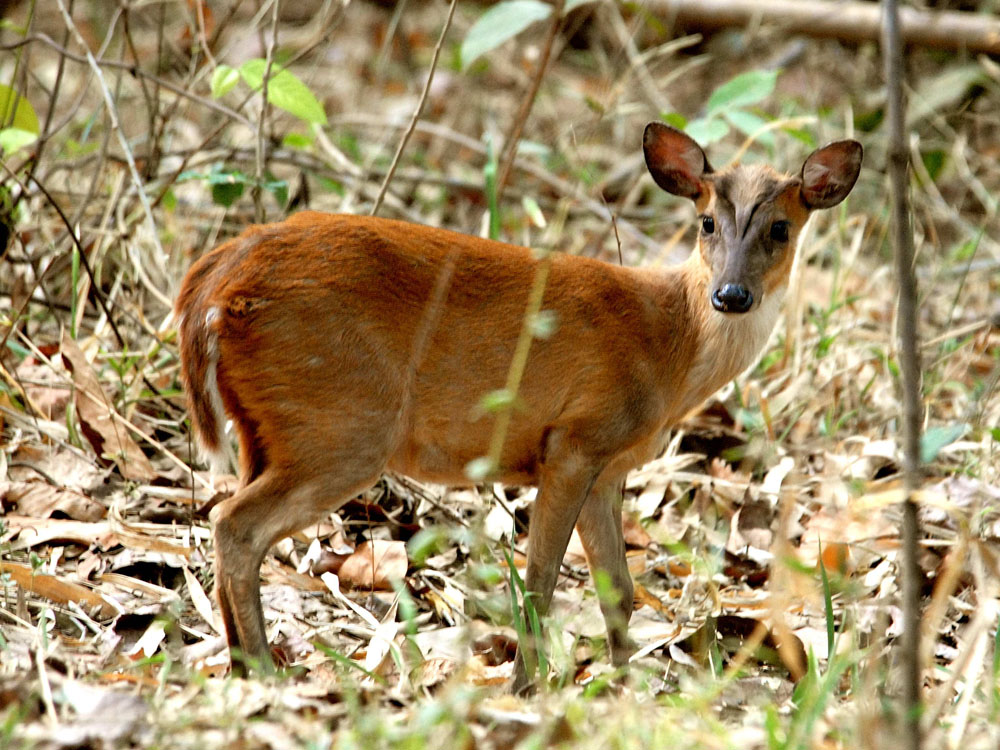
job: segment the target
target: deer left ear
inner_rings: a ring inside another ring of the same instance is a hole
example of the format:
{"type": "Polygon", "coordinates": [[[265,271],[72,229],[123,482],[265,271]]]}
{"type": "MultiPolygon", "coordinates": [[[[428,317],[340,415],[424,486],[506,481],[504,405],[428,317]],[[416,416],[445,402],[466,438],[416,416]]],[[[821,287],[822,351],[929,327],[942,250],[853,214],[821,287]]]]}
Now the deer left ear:
{"type": "Polygon", "coordinates": [[[695,200],[700,196],[704,188],[702,178],[713,170],[701,146],[689,136],[681,131],[658,122],[651,122],[646,126],[643,137],[643,150],[647,167],[655,181],[661,188],[675,195],[695,200]]]}
{"type": "Polygon", "coordinates": [[[829,144],[812,152],[806,159],[801,170],[801,195],[806,206],[811,209],[825,209],[836,205],[843,201],[851,191],[859,175],[863,156],[863,149],[860,143],[854,140],[841,140],[829,144]]]}

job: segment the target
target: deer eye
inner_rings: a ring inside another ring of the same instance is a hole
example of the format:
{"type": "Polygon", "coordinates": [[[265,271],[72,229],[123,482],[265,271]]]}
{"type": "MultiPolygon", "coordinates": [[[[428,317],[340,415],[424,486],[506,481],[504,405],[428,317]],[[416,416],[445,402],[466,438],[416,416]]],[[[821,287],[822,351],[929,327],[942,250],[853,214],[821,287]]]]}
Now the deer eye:
{"type": "Polygon", "coordinates": [[[789,222],[783,220],[772,223],[770,230],[770,238],[776,242],[783,243],[788,241],[789,237],[789,222]]]}
{"type": "Polygon", "coordinates": [[[702,229],[705,234],[710,234],[714,233],[715,229],[715,223],[713,217],[708,216],[704,216],[702,219],[702,229]]]}

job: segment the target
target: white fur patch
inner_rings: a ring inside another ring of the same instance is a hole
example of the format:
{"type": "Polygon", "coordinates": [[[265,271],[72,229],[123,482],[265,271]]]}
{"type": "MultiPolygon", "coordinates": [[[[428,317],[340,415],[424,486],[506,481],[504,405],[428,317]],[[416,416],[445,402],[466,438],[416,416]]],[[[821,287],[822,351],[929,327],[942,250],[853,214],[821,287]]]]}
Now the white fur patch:
{"type": "Polygon", "coordinates": [[[231,473],[236,465],[236,456],[227,434],[227,428],[229,424],[217,382],[217,373],[218,351],[217,336],[213,325],[219,318],[219,310],[212,306],[205,314],[205,323],[208,330],[206,336],[208,364],[206,368],[205,381],[201,385],[203,392],[207,394],[215,419],[217,448],[211,449],[200,441],[201,452],[204,459],[209,465],[213,474],[231,473]]]}
{"type": "Polygon", "coordinates": [[[686,390],[692,397],[695,405],[756,363],[774,328],[779,317],[786,288],[781,286],[765,296],[759,306],[750,312],[742,315],[723,314],[713,310],[709,316],[707,324],[701,334],[698,354],[688,376],[686,390]]]}

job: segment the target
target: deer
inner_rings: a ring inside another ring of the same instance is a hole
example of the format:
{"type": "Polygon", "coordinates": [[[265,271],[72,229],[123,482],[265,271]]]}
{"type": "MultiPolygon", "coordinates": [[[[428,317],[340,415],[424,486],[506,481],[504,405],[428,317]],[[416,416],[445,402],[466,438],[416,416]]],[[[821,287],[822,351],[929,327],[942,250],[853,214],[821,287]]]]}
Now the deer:
{"type": "MultiPolygon", "coordinates": [[[[176,302],[181,372],[193,428],[204,453],[216,468],[233,459],[227,420],[238,442],[239,490],[212,508],[215,589],[234,672],[273,670],[260,595],[260,567],[272,544],[318,521],[370,487],[387,471],[445,485],[470,485],[465,467],[487,453],[494,421],[478,407],[484,394],[504,386],[538,263],[550,263],[541,306],[556,320],[552,336],[532,340],[514,411],[491,478],[506,485],[537,487],[528,528],[525,588],[540,618],[549,608],[571,532],[577,529],[592,575],[605,575],[616,595],[600,597],[611,663],[624,668],[636,648],[627,634],[634,598],[621,525],[625,474],[660,455],[673,425],[756,362],[778,319],[803,226],[812,212],[838,205],[851,192],[860,172],[863,150],[856,140],[838,140],[811,152],[794,175],[760,163],[713,169],[701,145],[678,129],[653,121],[643,131],[645,165],[659,188],[695,204],[698,240],[687,260],[673,266],[632,268],[556,251],[544,262],[531,249],[432,227],[383,218],[302,211],[279,223],[255,225],[200,257],[186,273],[176,302]]],[[[535,642],[521,638],[510,688],[530,689],[535,642]]]]}

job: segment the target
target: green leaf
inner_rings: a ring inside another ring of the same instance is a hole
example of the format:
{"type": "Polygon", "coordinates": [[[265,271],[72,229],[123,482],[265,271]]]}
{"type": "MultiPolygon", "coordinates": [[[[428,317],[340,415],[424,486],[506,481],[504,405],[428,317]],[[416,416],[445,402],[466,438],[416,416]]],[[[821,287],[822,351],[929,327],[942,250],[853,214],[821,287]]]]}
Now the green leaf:
{"type": "Polygon", "coordinates": [[[567,14],[578,7],[598,1],[596,0],[566,0],[563,10],[563,15],[567,14]]]}
{"type": "Polygon", "coordinates": [[[486,411],[492,413],[508,408],[515,402],[515,394],[509,390],[504,388],[495,390],[488,393],[483,396],[480,402],[480,407],[486,411]]]}
{"type": "Polygon", "coordinates": [[[280,206],[285,207],[288,202],[288,181],[281,179],[277,179],[268,174],[268,179],[262,182],[261,186],[273,195],[280,206]]]}
{"type": "Polygon", "coordinates": [[[551,337],[556,331],[558,327],[558,319],[554,310],[540,310],[532,319],[530,322],[531,333],[534,338],[545,340],[551,337]]]}
{"type": "Polygon", "coordinates": [[[36,114],[29,101],[7,85],[0,84],[0,127],[17,129],[31,133],[37,136],[40,132],[39,122],[36,114]]]}
{"type": "Polygon", "coordinates": [[[529,219],[537,228],[542,229],[546,228],[546,221],[543,212],[535,199],[527,194],[522,197],[522,205],[529,219]]]}
{"type": "Polygon", "coordinates": [[[685,132],[695,140],[702,145],[707,145],[720,140],[728,134],[729,130],[729,126],[724,120],[716,118],[700,118],[688,123],[685,132]]]}
{"type": "Polygon", "coordinates": [[[765,71],[753,70],[739,75],[717,88],[711,95],[707,103],[707,111],[709,115],[715,114],[726,108],[749,106],[758,103],[768,97],[773,91],[775,87],[778,71],[765,71]]]}
{"type": "Polygon", "coordinates": [[[282,145],[288,148],[298,150],[307,150],[313,145],[313,139],[307,135],[296,133],[287,133],[282,140],[282,145]]]}
{"type": "Polygon", "coordinates": [[[687,127],[688,122],[684,116],[676,112],[669,113],[661,113],[661,120],[667,124],[678,129],[683,130],[687,127]]]}
{"type": "Polygon", "coordinates": [[[746,136],[756,136],[755,140],[772,148],[775,144],[773,132],[764,129],[768,124],[766,120],[750,112],[738,108],[725,111],[724,116],[731,125],[746,136]]]}
{"type": "Polygon", "coordinates": [[[461,45],[461,59],[463,68],[467,68],[473,61],[511,39],[533,23],[548,18],[552,10],[551,6],[539,0],[506,0],[495,5],[488,10],[473,24],[461,45]]]}
{"type": "Polygon", "coordinates": [[[162,203],[164,207],[168,212],[172,213],[176,208],[178,201],[175,193],[172,189],[168,188],[163,195],[162,203]]]}
{"type": "Polygon", "coordinates": [[[36,133],[25,130],[15,127],[10,127],[0,130],[0,150],[6,155],[10,155],[36,141],[38,137],[36,133]]]}
{"type": "Polygon", "coordinates": [[[909,98],[909,106],[906,119],[908,127],[938,111],[954,109],[958,103],[965,99],[970,89],[978,85],[985,85],[990,79],[978,62],[955,68],[947,68],[938,76],[921,78],[915,91],[909,98]]]}
{"type": "Polygon", "coordinates": [[[489,457],[483,456],[472,460],[465,466],[465,476],[474,482],[481,482],[486,480],[489,476],[495,472],[496,468],[493,462],[489,457]]]}
{"type": "Polygon", "coordinates": [[[223,96],[235,87],[239,80],[240,76],[239,72],[230,66],[226,65],[219,65],[214,71],[211,82],[211,93],[213,98],[217,99],[223,96]]]}
{"type": "Polygon", "coordinates": [[[206,177],[211,187],[212,199],[216,204],[228,208],[243,195],[248,179],[244,174],[238,171],[223,171],[215,167],[206,177]]]}
{"type": "MultiPolygon", "coordinates": [[[[309,123],[325,125],[327,120],[323,106],[311,91],[297,76],[273,63],[270,77],[268,81],[267,96],[269,103],[309,123]]],[[[248,86],[255,91],[261,90],[267,65],[265,60],[257,58],[246,62],[239,69],[240,75],[248,86]]]]}
{"type": "Polygon", "coordinates": [[[920,446],[921,462],[926,464],[934,460],[937,456],[940,450],[954,442],[964,435],[968,428],[968,424],[960,423],[934,427],[927,430],[921,437],[920,446]]]}

